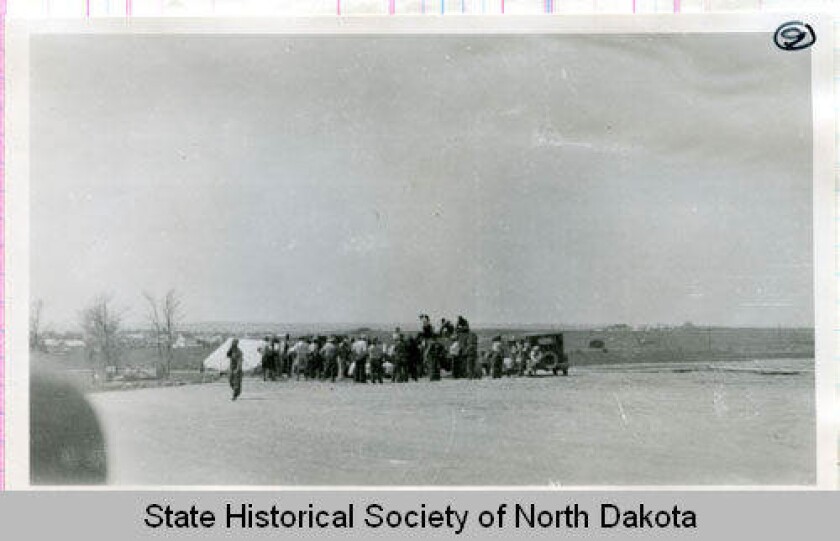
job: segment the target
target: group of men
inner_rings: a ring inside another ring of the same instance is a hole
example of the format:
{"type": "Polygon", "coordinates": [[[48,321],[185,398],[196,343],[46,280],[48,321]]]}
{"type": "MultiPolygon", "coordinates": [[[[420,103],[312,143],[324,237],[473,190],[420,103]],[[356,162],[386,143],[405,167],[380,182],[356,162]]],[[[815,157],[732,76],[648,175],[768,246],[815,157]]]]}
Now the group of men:
{"type": "MultiPolygon", "coordinates": [[[[425,377],[432,381],[440,381],[442,369],[450,372],[453,379],[479,379],[486,375],[496,378],[512,374],[502,346],[501,337],[494,338],[491,350],[479,358],[478,337],[470,328],[466,319],[459,315],[455,324],[444,318],[436,332],[428,315],[422,314],[420,318],[422,326],[419,333],[406,335],[399,327],[395,329],[390,344],[366,334],[353,337],[337,335],[328,336],[305,336],[293,341],[287,333],[284,337],[266,336],[261,351],[262,378],[274,381],[282,378],[335,380],[349,378],[360,383],[383,383],[386,375],[394,382],[400,383],[425,377]]],[[[227,355],[231,360],[231,384],[237,397],[241,391],[241,351],[233,345],[227,355]],[[235,359],[239,361],[239,375],[234,377],[235,359]]]]}
{"type": "Polygon", "coordinates": [[[287,334],[284,338],[266,337],[262,350],[262,370],[264,380],[275,380],[281,377],[313,379],[329,379],[333,381],[339,378],[352,377],[358,381],[365,381],[369,375],[372,381],[382,381],[386,370],[396,381],[405,382],[410,378],[418,380],[421,355],[418,343],[413,337],[405,338],[397,328],[393,344],[383,344],[380,340],[363,335],[354,340],[346,336],[305,336],[292,341],[287,334]],[[356,366],[363,366],[367,367],[363,370],[356,370],[356,366]]]}
{"type": "Polygon", "coordinates": [[[387,375],[393,382],[406,382],[428,376],[431,381],[440,380],[442,369],[451,372],[453,378],[479,378],[486,374],[499,378],[503,371],[501,348],[495,347],[486,363],[480,362],[478,351],[478,337],[470,328],[466,319],[459,315],[456,325],[446,319],[441,320],[439,330],[435,330],[426,314],[420,316],[423,328],[419,333],[406,335],[400,328],[395,329],[389,344],[377,338],[363,334],[354,338],[347,336],[305,336],[293,341],[288,334],[283,337],[266,337],[261,349],[263,378],[268,381],[282,378],[329,379],[352,378],[356,381],[381,383],[387,375]]]}

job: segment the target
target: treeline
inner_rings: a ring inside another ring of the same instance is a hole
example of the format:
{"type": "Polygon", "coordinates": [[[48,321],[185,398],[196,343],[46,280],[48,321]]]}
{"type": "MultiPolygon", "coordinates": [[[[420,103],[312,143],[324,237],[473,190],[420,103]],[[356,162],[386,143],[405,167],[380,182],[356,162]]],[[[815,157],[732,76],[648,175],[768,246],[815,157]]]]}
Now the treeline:
{"type": "MultiPolygon", "coordinates": [[[[85,351],[89,365],[97,376],[106,379],[112,375],[119,374],[123,367],[122,359],[126,346],[124,321],[126,310],[118,306],[110,294],[99,294],[78,313],[78,323],[82,333],[85,351]]],[[[182,299],[175,289],[171,289],[160,298],[147,291],[141,293],[146,309],[145,317],[156,351],[155,375],[160,378],[170,377],[178,329],[184,319],[184,313],[182,299]]],[[[44,316],[45,304],[41,298],[32,302],[30,309],[29,344],[30,350],[46,351],[44,316]]]]}

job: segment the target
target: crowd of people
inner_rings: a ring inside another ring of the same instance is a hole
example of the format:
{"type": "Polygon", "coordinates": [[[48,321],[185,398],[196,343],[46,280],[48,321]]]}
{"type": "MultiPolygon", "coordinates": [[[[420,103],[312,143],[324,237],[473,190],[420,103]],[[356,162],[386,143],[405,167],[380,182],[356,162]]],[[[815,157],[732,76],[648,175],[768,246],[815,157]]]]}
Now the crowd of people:
{"type": "MultiPolygon", "coordinates": [[[[490,350],[479,355],[478,337],[464,317],[459,315],[455,323],[443,317],[436,331],[428,315],[421,314],[421,330],[416,333],[404,333],[398,326],[388,342],[364,333],[354,337],[342,335],[319,336],[313,335],[300,337],[293,341],[288,333],[284,336],[266,336],[261,351],[261,369],[263,380],[299,379],[324,380],[351,379],[359,383],[383,383],[386,378],[395,383],[403,383],[427,377],[431,381],[439,381],[444,370],[455,379],[479,379],[486,376],[494,378],[524,374],[528,366],[539,362],[541,357],[539,346],[528,346],[525,341],[515,342],[504,348],[501,336],[494,337],[490,350]]],[[[242,353],[235,339],[226,355],[230,358],[230,380],[235,400],[241,392],[242,368],[242,353]]]]}

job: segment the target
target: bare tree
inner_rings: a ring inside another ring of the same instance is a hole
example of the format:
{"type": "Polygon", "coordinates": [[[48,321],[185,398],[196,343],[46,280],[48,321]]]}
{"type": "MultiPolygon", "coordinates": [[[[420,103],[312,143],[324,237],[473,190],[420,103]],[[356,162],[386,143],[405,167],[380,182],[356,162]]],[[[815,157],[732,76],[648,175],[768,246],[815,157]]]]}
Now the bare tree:
{"type": "Polygon", "coordinates": [[[165,365],[164,375],[169,378],[173,357],[173,350],[176,339],[177,328],[182,318],[182,304],[179,296],[174,289],[170,289],[159,303],[153,294],[146,292],[142,293],[148,304],[148,318],[155,340],[159,358],[165,365]]]}
{"type": "Polygon", "coordinates": [[[156,364],[156,373],[157,377],[163,376],[164,356],[164,351],[162,339],[163,337],[161,319],[156,299],[151,293],[144,291],[142,294],[148,304],[147,311],[147,317],[151,327],[151,331],[155,339],[156,346],[158,357],[158,361],[156,364]]]}
{"type": "Polygon", "coordinates": [[[42,324],[43,302],[40,298],[32,302],[30,310],[29,329],[29,342],[30,350],[36,350],[44,348],[42,333],[42,324]]]}
{"type": "Polygon", "coordinates": [[[81,325],[85,336],[85,341],[89,356],[94,361],[99,360],[98,366],[107,373],[108,367],[114,366],[115,373],[119,371],[119,358],[120,352],[119,333],[121,329],[122,315],[113,305],[111,297],[107,295],[101,295],[95,299],[80,314],[81,325]]]}
{"type": "Polygon", "coordinates": [[[182,316],[182,306],[180,298],[174,289],[170,289],[165,296],[163,301],[162,310],[164,329],[166,339],[165,343],[167,356],[167,374],[169,371],[173,356],[173,348],[176,338],[177,326],[180,324],[182,316]]]}

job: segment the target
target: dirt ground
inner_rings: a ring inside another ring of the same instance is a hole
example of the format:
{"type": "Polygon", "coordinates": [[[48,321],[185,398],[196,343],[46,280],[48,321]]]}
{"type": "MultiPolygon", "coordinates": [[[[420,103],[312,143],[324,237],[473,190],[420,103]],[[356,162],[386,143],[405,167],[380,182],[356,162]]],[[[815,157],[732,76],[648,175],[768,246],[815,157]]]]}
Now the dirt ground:
{"type": "Polygon", "coordinates": [[[232,403],[227,383],[89,394],[104,428],[108,447],[109,482],[117,484],[196,485],[673,485],[811,484],[815,479],[814,361],[775,361],[759,364],[671,366],[575,369],[569,377],[515,378],[367,385],[346,382],[268,382],[246,377],[242,399],[232,403]]]}

